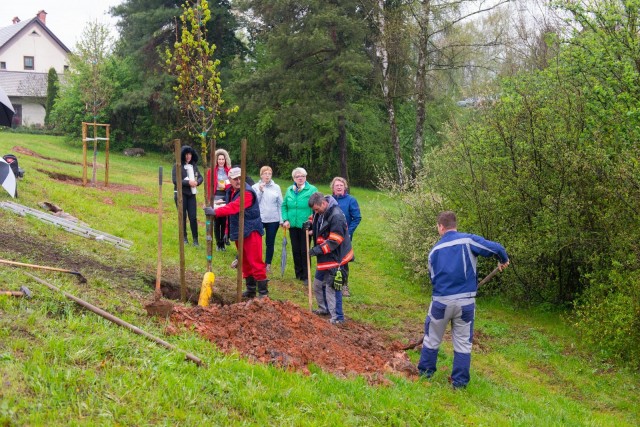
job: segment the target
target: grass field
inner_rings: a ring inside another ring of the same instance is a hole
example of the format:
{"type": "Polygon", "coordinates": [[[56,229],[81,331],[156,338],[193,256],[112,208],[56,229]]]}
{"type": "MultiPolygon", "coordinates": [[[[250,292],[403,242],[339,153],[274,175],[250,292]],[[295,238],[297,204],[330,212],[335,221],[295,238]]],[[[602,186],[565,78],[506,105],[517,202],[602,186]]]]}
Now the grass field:
{"type": "MultiPolygon", "coordinates": [[[[33,207],[47,200],[96,229],[134,241],[132,249],[127,252],[107,244],[78,237],[29,217],[23,218],[0,208],[0,258],[35,264],[44,261],[41,250],[86,262],[82,272],[90,281],[83,286],[72,275],[29,271],[206,361],[206,368],[184,361],[180,353],[167,350],[92,313],[30,279],[22,269],[0,266],[0,289],[17,289],[24,284],[34,292],[33,300],[0,296],[0,426],[40,425],[344,425],[365,426],[478,425],[519,425],[632,426],[640,424],[639,374],[594,358],[569,326],[570,314],[518,309],[499,299],[479,298],[476,325],[479,343],[472,357],[471,383],[465,391],[454,391],[447,382],[452,359],[450,341],[441,348],[438,373],[429,382],[389,374],[387,386],[373,386],[361,377],[339,378],[311,365],[311,376],[250,362],[239,354],[225,354],[192,331],[166,336],[164,323],[147,317],[142,304],[151,297],[157,250],[158,166],[164,167],[163,204],[163,274],[174,279],[178,268],[177,212],[173,203],[170,156],[149,155],[138,159],[110,153],[110,187],[84,187],[51,178],[52,173],[82,178],[82,148],[61,138],[0,132],[0,156],[24,146],[46,159],[16,153],[27,176],[19,184],[19,203],[33,207]],[[12,250],[8,238],[40,243],[29,252],[12,250]],[[110,266],[109,275],[96,265],[110,266]]],[[[359,200],[364,219],[354,238],[357,261],[352,265],[350,285],[353,296],[344,302],[347,318],[369,324],[401,342],[421,335],[430,288],[410,278],[399,254],[393,252],[387,242],[394,237],[384,221],[393,210],[395,201],[376,191],[354,188],[351,193],[359,200]]],[[[306,306],[306,294],[293,278],[291,259],[283,280],[277,274],[270,283],[271,297],[306,306]]],[[[233,283],[236,271],[229,268],[235,249],[222,253],[214,252],[213,269],[220,283],[233,283]]],[[[205,248],[184,248],[189,277],[202,277],[206,269],[205,248]]],[[[280,265],[279,233],[273,265],[280,265]]],[[[329,183],[318,183],[310,176],[308,180],[325,192],[329,183]]],[[[284,188],[290,182],[287,175],[276,181],[284,188]]],[[[7,193],[0,189],[0,202],[11,200],[7,193]]],[[[98,168],[98,180],[104,181],[104,167],[98,168]]],[[[408,352],[413,361],[417,361],[418,351],[408,352]]],[[[99,153],[99,163],[104,166],[104,153],[99,153]]]]}

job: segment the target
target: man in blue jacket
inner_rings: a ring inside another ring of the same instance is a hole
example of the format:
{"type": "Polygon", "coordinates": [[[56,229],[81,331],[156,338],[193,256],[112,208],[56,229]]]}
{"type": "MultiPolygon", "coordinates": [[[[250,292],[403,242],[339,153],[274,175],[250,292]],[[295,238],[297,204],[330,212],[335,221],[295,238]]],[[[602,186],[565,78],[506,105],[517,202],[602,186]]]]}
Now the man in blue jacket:
{"type": "Polygon", "coordinates": [[[425,322],[425,332],[418,370],[423,377],[430,378],[436,371],[437,355],[447,324],[451,321],[454,352],[453,366],[450,380],[454,388],[465,388],[470,379],[470,367],[475,311],[475,299],[477,288],[477,256],[497,257],[499,261],[498,267],[501,271],[509,265],[509,259],[505,248],[498,243],[487,240],[480,236],[458,232],[455,213],[448,210],[439,214],[437,221],[438,231],[441,237],[431,251],[428,258],[430,276],[433,288],[432,299],[425,322]]]}

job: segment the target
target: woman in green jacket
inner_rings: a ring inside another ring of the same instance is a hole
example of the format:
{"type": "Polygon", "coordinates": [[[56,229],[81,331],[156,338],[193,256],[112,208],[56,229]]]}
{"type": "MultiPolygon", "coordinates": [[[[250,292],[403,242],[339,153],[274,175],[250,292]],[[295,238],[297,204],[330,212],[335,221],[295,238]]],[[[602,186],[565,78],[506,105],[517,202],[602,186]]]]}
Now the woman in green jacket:
{"type": "Polygon", "coordinates": [[[317,188],[306,181],[307,173],[303,167],[297,167],[292,172],[292,177],[295,183],[287,189],[282,204],[282,226],[290,231],[290,237],[296,278],[307,283],[308,273],[306,262],[306,253],[309,243],[309,239],[306,231],[302,228],[304,223],[309,220],[313,210],[308,205],[309,198],[317,191],[317,188]]]}

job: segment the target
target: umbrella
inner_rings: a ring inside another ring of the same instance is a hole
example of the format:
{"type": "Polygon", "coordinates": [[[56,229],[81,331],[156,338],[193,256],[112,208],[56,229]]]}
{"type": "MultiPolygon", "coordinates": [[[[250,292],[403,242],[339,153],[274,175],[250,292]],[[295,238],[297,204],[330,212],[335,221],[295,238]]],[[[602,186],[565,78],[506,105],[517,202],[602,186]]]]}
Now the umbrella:
{"type": "Polygon", "coordinates": [[[13,118],[15,111],[8,97],[2,88],[0,88],[0,126],[6,126],[11,127],[13,118]]]}
{"type": "Polygon", "coordinates": [[[16,180],[13,172],[9,163],[8,163],[2,158],[0,158],[0,185],[6,189],[12,197],[15,197],[16,187],[16,180]]]}
{"type": "Polygon", "coordinates": [[[286,267],[287,255],[287,249],[286,251],[287,241],[286,234],[287,230],[288,229],[284,228],[284,235],[282,243],[281,265],[281,274],[283,278],[284,276],[284,272],[286,267]]]}

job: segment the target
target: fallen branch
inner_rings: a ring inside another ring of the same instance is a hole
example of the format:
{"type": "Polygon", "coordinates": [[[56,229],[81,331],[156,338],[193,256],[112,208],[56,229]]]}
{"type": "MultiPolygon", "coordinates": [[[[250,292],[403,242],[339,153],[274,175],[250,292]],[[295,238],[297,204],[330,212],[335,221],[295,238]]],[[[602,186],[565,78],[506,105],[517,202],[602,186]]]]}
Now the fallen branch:
{"type": "Polygon", "coordinates": [[[184,353],[186,359],[190,360],[200,366],[204,365],[201,359],[190,353],[188,353],[161,339],[152,335],[129,323],[83,300],[63,291],[51,284],[29,273],[24,273],[37,282],[42,284],[54,291],[63,293],[61,294],[91,311],[116,324],[122,326],[159,344],[170,350],[175,350],[184,353]]]}

